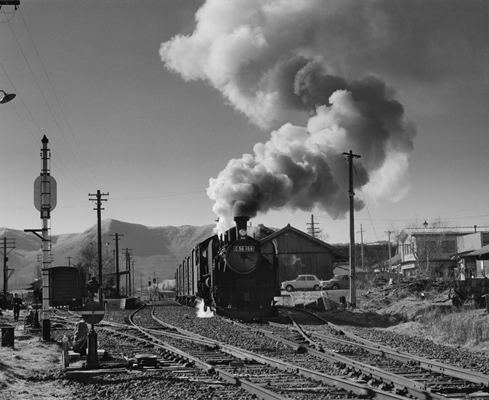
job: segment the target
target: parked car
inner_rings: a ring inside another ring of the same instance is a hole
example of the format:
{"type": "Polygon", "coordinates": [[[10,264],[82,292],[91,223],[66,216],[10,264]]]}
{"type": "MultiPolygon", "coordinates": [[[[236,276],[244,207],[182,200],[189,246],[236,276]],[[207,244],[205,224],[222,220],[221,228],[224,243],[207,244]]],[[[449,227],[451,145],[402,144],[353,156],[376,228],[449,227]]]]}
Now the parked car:
{"type": "Polygon", "coordinates": [[[321,289],[327,290],[332,289],[334,290],[339,289],[349,289],[350,287],[350,283],[349,276],[347,275],[334,275],[332,279],[326,281],[322,281],[321,284],[321,289]]]}
{"type": "Polygon", "coordinates": [[[381,287],[384,286],[388,284],[388,280],[385,278],[380,277],[376,277],[373,282],[373,285],[377,287],[381,287]]]}
{"type": "Polygon", "coordinates": [[[303,274],[298,276],[293,280],[291,280],[282,282],[281,287],[282,290],[286,290],[287,292],[291,292],[295,290],[312,290],[319,291],[321,282],[315,275],[307,274],[303,274]]]}

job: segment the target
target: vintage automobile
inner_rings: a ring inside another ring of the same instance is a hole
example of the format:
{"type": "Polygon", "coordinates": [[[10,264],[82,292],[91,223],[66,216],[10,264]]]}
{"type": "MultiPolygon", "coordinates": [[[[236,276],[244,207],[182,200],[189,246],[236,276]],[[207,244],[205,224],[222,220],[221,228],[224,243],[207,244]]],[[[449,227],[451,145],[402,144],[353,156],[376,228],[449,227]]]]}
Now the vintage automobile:
{"type": "Polygon", "coordinates": [[[350,287],[349,275],[334,275],[332,279],[326,281],[322,281],[321,284],[321,289],[325,290],[334,289],[332,290],[341,289],[349,289],[350,287]]]}
{"type": "Polygon", "coordinates": [[[295,290],[312,290],[319,291],[321,282],[315,275],[307,274],[302,274],[297,276],[294,280],[284,281],[281,285],[281,290],[286,290],[287,292],[291,292],[295,290]]]}

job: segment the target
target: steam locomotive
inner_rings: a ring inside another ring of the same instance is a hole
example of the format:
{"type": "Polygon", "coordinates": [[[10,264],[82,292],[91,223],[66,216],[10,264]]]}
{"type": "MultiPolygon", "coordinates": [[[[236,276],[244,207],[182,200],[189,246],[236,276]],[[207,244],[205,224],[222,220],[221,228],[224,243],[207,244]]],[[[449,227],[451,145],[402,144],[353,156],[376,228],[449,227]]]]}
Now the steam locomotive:
{"type": "Polygon", "coordinates": [[[210,309],[221,315],[236,319],[254,319],[278,315],[274,302],[274,296],[280,296],[278,278],[278,259],[276,250],[271,254],[263,254],[260,249],[260,242],[247,235],[247,225],[248,217],[235,217],[236,227],[229,230],[221,237],[214,235],[195,245],[191,252],[187,255],[179,266],[175,274],[177,295],[176,300],[183,304],[195,305],[196,301],[202,301],[204,305],[204,311],[210,309]]]}

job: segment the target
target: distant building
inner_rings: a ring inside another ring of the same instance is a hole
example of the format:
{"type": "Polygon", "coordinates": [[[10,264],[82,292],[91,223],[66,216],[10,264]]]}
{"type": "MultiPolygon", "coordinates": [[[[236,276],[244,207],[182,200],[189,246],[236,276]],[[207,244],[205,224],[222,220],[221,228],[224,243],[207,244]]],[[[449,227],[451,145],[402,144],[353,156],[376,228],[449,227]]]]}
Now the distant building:
{"type": "MultiPolygon", "coordinates": [[[[371,275],[378,273],[383,273],[383,274],[391,272],[392,267],[396,257],[397,247],[396,243],[391,243],[390,246],[388,241],[378,241],[378,242],[359,244],[355,245],[356,270],[360,271],[361,270],[371,275]]],[[[338,250],[346,254],[349,254],[349,243],[345,244],[340,244],[334,245],[338,250]]]]}
{"type": "Polygon", "coordinates": [[[453,259],[457,261],[457,267],[455,271],[455,277],[460,280],[483,278],[489,278],[489,244],[475,250],[471,250],[458,253],[453,256],[453,259]]]}
{"type": "MultiPolygon", "coordinates": [[[[333,270],[333,274],[336,275],[350,275],[350,268],[348,260],[347,262],[337,263],[334,268],[333,270]]],[[[368,272],[364,269],[360,267],[356,266],[358,267],[355,267],[355,279],[358,281],[364,281],[364,282],[368,280],[368,272]]]]}
{"type": "Polygon", "coordinates": [[[462,270],[470,272],[475,269],[471,261],[459,256],[471,252],[489,244],[489,227],[426,227],[420,228],[404,228],[399,236],[399,253],[401,260],[399,264],[400,272],[405,276],[412,276],[420,272],[424,272],[441,276],[452,276],[457,278],[462,270]]]}
{"type": "Polygon", "coordinates": [[[340,251],[336,248],[289,225],[284,228],[272,233],[260,240],[262,247],[262,251],[265,255],[274,253],[275,249],[278,251],[279,273],[279,282],[295,278],[299,274],[315,274],[319,279],[324,280],[332,278],[334,269],[338,263],[348,261],[348,255],[340,251]]]}

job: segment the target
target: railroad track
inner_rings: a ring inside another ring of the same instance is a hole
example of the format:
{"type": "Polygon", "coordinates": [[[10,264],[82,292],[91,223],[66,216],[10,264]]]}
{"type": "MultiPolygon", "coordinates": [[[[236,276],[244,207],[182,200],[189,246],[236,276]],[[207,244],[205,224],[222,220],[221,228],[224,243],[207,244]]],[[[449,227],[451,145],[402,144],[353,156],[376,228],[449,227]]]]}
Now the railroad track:
{"type": "MultiPolygon", "coordinates": [[[[293,324],[292,330],[295,334],[298,341],[295,345],[307,346],[307,352],[330,362],[342,365],[342,370],[349,375],[357,377],[376,387],[390,388],[398,393],[419,398],[430,398],[440,400],[450,398],[465,398],[472,397],[489,399],[489,376],[478,372],[457,367],[434,360],[412,355],[375,343],[343,330],[313,313],[303,310],[286,311],[293,324]],[[293,314],[306,313],[311,317],[327,324],[329,328],[323,333],[308,330],[294,320],[293,314]]],[[[281,325],[270,323],[275,326],[281,325]]]]}
{"type": "MultiPolygon", "coordinates": [[[[154,307],[151,311],[151,318],[158,325],[149,327],[148,318],[140,318],[146,321],[145,326],[138,325],[138,329],[142,332],[153,337],[165,337],[165,341],[176,340],[175,346],[189,354],[195,359],[199,359],[214,366],[215,372],[225,379],[235,384],[243,387],[261,399],[283,399],[298,398],[302,399],[333,398],[354,398],[361,397],[374,398],[376,394],[353,382],[346,382],[334,381],[323,375],[313,371],[309,371],[278,359],[257,354],[241,347],[229,345],[200,335],[167,323],[155,316],[154,307]]],[[[150,312],[143,309],[139,313],[150,312]]],[[[401,400],[398,396],[389,397],[401,400]]]]}
{"type": "MultiPolygon", "coordinates": [[[[375,391],[369,396],[378,397],[385,396],[386,392],[402,396],[424,399],[474,398],[489,399],[489,376],[420,357],[414,357],[341,331],[336,327],[332,326],[333,335],[306,332],[297,322],[287,340],[281,335],[273,334],[267,329],[249,327],[251,325],[228,321],[244,330],[253,331],[295,350],[296,354],[280,354],[282,360],[288,357],[289,368],[296,368],[298,372],[316,379],[320,374],[323,382],[337,385],[345,376],[375,391]],[[311,360],[298,357],[297,353],[311,355],[318,359],[327,361],[330,368],[326,367],[324,363],[317,362],[318,367],[310,371],[311,360]],[[331,346],[332,342],[336,343],[335,347],[331,346]],[[310,339],[315,335],[315,340],[310,339]]],[[[322,319],[323,325],[328,322],[322,319]]],[[[311,313],[314,318],[318,317],[311,313]]]]}
{"type": "MultiPolygon", "coordinates": [[[[288,325],[270,323],[269,325],[244,324],[219,318],[208,319],[208,325],[233,326],[228,336],[233,336],[234,344],[222,338],[223,328],[214,328],[214,335],[196,333],[197,329],[185,329],[180,326],[193,326],[193,316],[185,307],[174,305],[180,312],[180,323],[169,322],[165,307],[150,307],[143,307],[126,318],[126,324],[102,322],[96,330],[104,330],[115,342],[131,342],[134,347],[126,352],[157,353],[158,364],[178,371],[184,379],[207,381],[209,385],[223,385],[226,397],[248,398],[244,391],[257,398],[268,399],[299,398],[303,399],[334,398],[420,399],[433,399],[438,400],[458,398],[489,399],[487,375],[450,367],[438,362],[411,356],[368,341],[346,332],[331,324],[325,329],[310,331],[297,321],[300,315],[296,309],[290,317],[296,324],[288,325]],[[204,375],[199,375],[196,370],[202,371],[204,375]]],[[[127,357],[137,369],[139,360],[127,357]]],[[[305,318],[317,318],[313,313],[305,318]]],[[[327,320],[319,322],[326,327],[327,320]]]]}
{"type": "MultiPolygon", "coordinates": [[[[94,372],[94,377],[97,373],[103,373],[103,367],[111,368],[125,366],[128,371],[132,371],[159,374],[171,373],[179,382],[184,382],[201,385],[203,394],[210,390],[216,398],[251,399],[255,398],[270,399],[284,399],[284,397],[276,396],[272,393],[268,394],[266,389],[249,386],[245,380],[236,380],[234,376],[219,370],[214,365],[171,345],[168,340],[164,341],[153,334],[154,329],[146,330],[139,327],[133,321],[134,315],[138,313],[140,309],[128,316],[128,324],[104,321],[95,328],[99,336],[103,336],[104,347],[116,348],[109,358],[100,363],[102,369],[94,372]]],[[[59,314],[51,318],[59,323],[70,324],[74,325],[79,319],[76,313],[61,315],[59,314]]],[[[175,337],[171,341],[184,341],[189,339],[171,333],[167,328],[168,334],[175,337]]]]}

